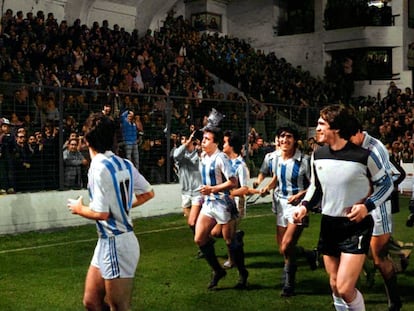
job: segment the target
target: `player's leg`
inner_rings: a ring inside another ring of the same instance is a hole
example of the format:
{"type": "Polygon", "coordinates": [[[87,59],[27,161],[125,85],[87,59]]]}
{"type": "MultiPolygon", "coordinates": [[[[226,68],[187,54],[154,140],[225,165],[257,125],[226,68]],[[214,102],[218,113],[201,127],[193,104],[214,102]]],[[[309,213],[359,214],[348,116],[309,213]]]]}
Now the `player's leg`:
{"type": "Polygon", "coordinates": [[[231,249],[232,245],[232,241],[235,239],[236,227],[236,222],[233,218],[229,223],[222,225],[218,224],[214,227],[212,231],[212,235],[218,237],[222,237],[225,241],[227,249],[227,253],[228,257],[226,261],[224,262],[223,267],[228,269],[232,268],[235,264],[234,251],[233,253],[231,249]]]}
{"type": "Polygon", "coordinates": [[[188,218],[190,214],[190,208],[188,207],[184,207],[182,208],[184,217],[187,219],[187,224],[188,222],[188,218]]]}
{"type": "Polygon", "coordinates": [[[223,237],[226,243],[228,250],[229,256],[234,262],[238,270],[239,274],[239,280],[235,287],[238,289],[245,289],[247,285],[248,272],[245,266],[245,256],[244,251],[243,244],[242,240],[236,238],[236,219],[232,219],[227,223],[223,225],[223,237]]]}
{"type": "Polygon", "coordinates": [[[118,279],[105,280],[106,298],[109,304],[112,311],[128,311],[131,307],[132,295],[134,280],[133,278],[116,278],[118,279]]]}
{"type": "Polygon", "coordinates": [[[194,241],[199,246],[200,250],[204,255],[207,262],[213,270],[213,277],[208,287],[210,289],[216,288],[218,281],[226,275],[225,270],[221,266],[216,256],[214,246],[214,240],[210,237],[210,233],[212,229],[216,223],[215,219],[201,212],[197,220],[194,241]]]}
{"type": "Polygon", "coordinates": [[[371,237],[371,251],[375,266],[379,269],[383,278],[387,296],[388,300],[388,305],[391,310],[400,310],[401,306],[401,300],[399,294],[397,282],[397,276],[392,262],[387,255],[388,255],[388,244],[390,240],[390,233],[371,237]]]}
{"type": "Polygon", "coordinates": [[[90,265],[86,276],[83,303],[87,310],[109,310],[109,309],[105,302],[105,297],[106,293],[104,280],[100,266],[100,258],[103,258],[105,251],[105,240],[98,239],[90,265]]]}
{"type": "MultiPolygon", "coordinates": [[[[303,230],[303,226],[298,226],[289,222],[284,229],[284,233],[281,238],[280,251],[283,255],[285,260],[285,263],[283,271],[283,279],[284,283],[283,285],[282,296],[286,297],[291,296],[295,294],[295,283],[297,267],[297,242],[303,230]]],[[[301,252],[303,254],[303,247],[301,252]]]]}
{"type": "Polygon", "coordinates": [[[347,311],[346,303],[345,302],[342,297],[340,297],[338,292],[336,288],[336,285],[337,273],[339,265],[339,258],[334,256],[329,256],[325,255],[323,256],[324,266],[326,271],[329,276],[329,280],[331,289],[332,291],[333,303],[336,311],[347,311]]]}
{"type": "Polygon", "coordinates": [[[140,256],[140,249],[139,244],[134,232],[127,232],[105,240],[104,256],[101,257],[100,262],[101,271],[105,281],[106,300],[112,310],[119,310],[123,311],[130,310],[131,304],[134,277],[140,256]]]}
{"type": "Polygon", "coordinates": [[[343,298],[346,303],[348,310],[365,310],[365,306],[363,297],[356,287],[356,284],[358,280],[363,267],[364,262],[366,259],[366,254],[360,254],[342,253],[340,258],[339,265],[336,276],[336,289],[338,293],[338,296],[343,298]]]}
{"type": "MultiPolygon", "coordinates": [[[[184,197],[183,200],[183,205],[184,203],[188,204],[184,208],[183,206],[184,214],[187,218],[187,223],[189,227],[192,232],[194,238],[195,232],[195,227],[197,220],[199,214],[201,209],[201,205],[198,201],[194,201],[194,198],[191,198],[191,201],[189,201],[185,202],[184,197]]],[[[204,256],[200,250],[199,250],[196,256],[196,258],[203,258],[203,255],[204,256]]]]}
{"type": "Polygon", "coordinates": [[[222,225],[220,224],[216,224],[211,231],[211,236],[212,236],[216,238],[223,238],[222,227],[222,225]]]}
{"type": "MultiPolygon", "coordinates": [[[[201,206],[200,204],[193,204],[192,206],[191,204],[191,209],[189,210],[188,219],[188,224],[190,227],[190,228],[195,228],[195,226],[200,212],[201,206]]],[[[195,229],[194,229],[194,233],[195,231],[195,229]]]]}
{"type": "Polygon", "coordinates": [[[90,311],[98,311],[105,310],[105,304],[104,300],[105,296],[105,283],[98,268],[90,264],[90,266],[87,273],[84,292],[83,303],[86,309],[90,311]]]}
{"type": "Polygon", "coordinates": [[[392,229],[392,213],[391,202],[388,201],[372,212],[374,223],[373,235],[370,242],[370,248],[375,267],[379,269],[383,278],[388,301],[389,310],[398,311],[402,306],[397,284],[397,277],[393,262],[391,260],[388,255],[392,229]]]}

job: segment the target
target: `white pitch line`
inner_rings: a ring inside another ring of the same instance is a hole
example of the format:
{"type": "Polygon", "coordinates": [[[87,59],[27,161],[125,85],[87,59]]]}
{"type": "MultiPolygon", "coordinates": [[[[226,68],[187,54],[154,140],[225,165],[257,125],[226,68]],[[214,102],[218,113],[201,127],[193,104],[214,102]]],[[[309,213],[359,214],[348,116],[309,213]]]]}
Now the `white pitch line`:
{"type": "MultiPolygon", "coordinates": [[[[72,241],[57,243],[48,244],[37,246],[20,248],[14,249],[4,250],[0,251],[0,254],[5,254],[9,253],[20,252],[29,250],[33,250],[53,247],[60,246],[90,242],[95,241],[97,240],[96,236],[95,238],[80,240],[76,241],[72,241]]],[[[185,229],[188,227],[186,226],[179,226],[175,227],[161,229],[158,229],[141,232],[135,233],[138,235],[163,232],[175,230],[185,229]]],[[[269,216],[264,214],[263,215],[247,216],[250,218],[257,218],[265,216],[269,216]]]]}

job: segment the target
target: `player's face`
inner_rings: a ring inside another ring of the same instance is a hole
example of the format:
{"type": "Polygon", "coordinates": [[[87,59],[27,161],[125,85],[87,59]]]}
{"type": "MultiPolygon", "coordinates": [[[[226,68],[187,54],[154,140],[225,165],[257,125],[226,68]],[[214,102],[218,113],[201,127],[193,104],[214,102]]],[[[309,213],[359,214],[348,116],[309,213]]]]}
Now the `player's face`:
{"type": "Polygon", "coordinates": [[[281,150],[286,152],[293,151],[295,148],[295,142],[296,142],[294,137],[291,133],[284,131],[279,135],[278,140],[279,146],[281,150]]]}
{"type": "Polygon", "coordinates": [[[210,132],[204,132],[203,137],[202,144],[202,150],[206,152],[207,154],[211,154],[215,152],[218,147],[216,143],[214,141],[214,134],[210,132]]]}
{"type": "Polygon", "coordinates": [[[329,123],[321,117],[318,119],[318,123],[316,129],[316,134],[317,132],[316,138],[318,143],[326,143],[328,144],[333,141],[333,140],[335,136],[335,130],[331,130],[329,123]]]}
{"type": "Polygon", "coordinates": [[[223,152],[228,155],[231,153],[231,147],[229,143],[229,137],[225,136],[224,135],[223,142],[223,152]]]}

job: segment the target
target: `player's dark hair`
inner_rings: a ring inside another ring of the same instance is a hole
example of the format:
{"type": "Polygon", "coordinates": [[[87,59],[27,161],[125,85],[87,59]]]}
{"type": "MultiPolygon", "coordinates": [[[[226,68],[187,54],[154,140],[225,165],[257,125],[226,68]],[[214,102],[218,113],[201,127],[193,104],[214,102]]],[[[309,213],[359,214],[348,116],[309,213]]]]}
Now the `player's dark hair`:
{"type": "Polygon", "coordinates": [[[295,147],[299,146],[298,145],[298,140],[300,139],[298,130],[291,126],[281,126],[283,127],[279,127],[276,132],[276,137],[277,135],[278,139],[283,132],[288,132],[286,133],[292,134],[295,141],[295,147]]]}
{"type": "Polygon", "coordinates": [[[228,141],[229,145],[233,148],[234,152],[239,155],[241,154],[243,147],[243,142],[241,137],[238,133],[231,130],[228,130],[224,132],[224,137],[228,137],[228,141]]]}
{"type": "Polygon", "coordinates": [[[339,130],[339,136],[344,139],[347,140],[358,132],[359,123],[352,109],[343,105],[335,104],[324,107],[320,112],[320,117],[329,123],[331,129],[339,130]]]}
{"type": "Polygon", "coordinates": [[[283,127],[279,127],[276,132],[276,136],[279,137],[284,132],[286,132],[292,134],[296,142],[297,141],[300,139],[298,130],[291,126],[281,126],[283,127]]]}
{"type": "Polygon", "coordinates": [[[104,152],[112,149],[115,130],[113,121],[111,119],[99,112],[90,115],[87,119],[85,123],[85,130],[86,128],[85,138],[89,146],[95,150],[100,153],[104,153],[104,152]]]}

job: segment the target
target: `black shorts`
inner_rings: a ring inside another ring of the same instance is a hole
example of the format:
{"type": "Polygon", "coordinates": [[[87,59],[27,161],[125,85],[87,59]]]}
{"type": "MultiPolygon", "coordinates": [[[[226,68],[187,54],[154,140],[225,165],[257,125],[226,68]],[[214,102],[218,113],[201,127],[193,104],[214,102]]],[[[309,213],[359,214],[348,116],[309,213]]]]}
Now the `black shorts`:
{"type": "Polygon", "coordinates": [[[341,253],[360,254],[368,254],[374,223],[371,215],[366,216],[362,221],[358,223],[350,221],[347,217],[333,217],[325,215],[322,215],[321,224],[321,228],[318,246],[318,250],[323,254],[331,256],[339,257],[341,253]]]}

